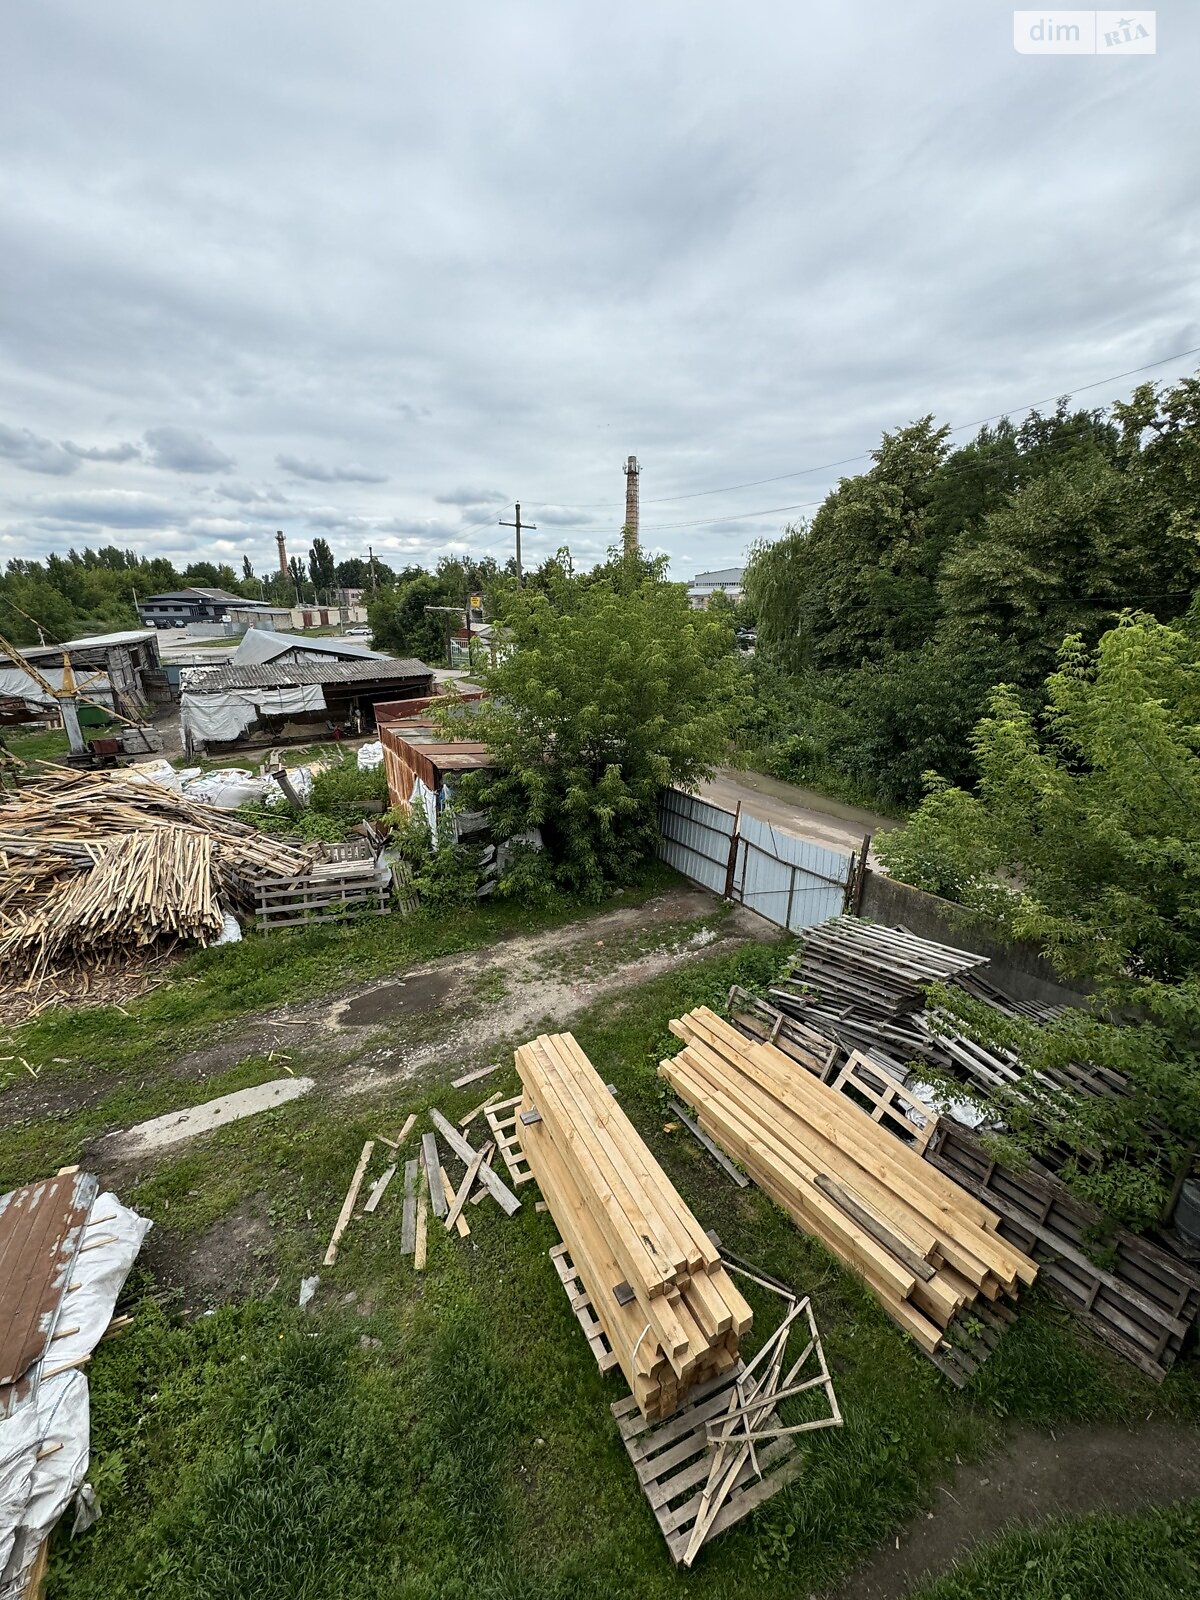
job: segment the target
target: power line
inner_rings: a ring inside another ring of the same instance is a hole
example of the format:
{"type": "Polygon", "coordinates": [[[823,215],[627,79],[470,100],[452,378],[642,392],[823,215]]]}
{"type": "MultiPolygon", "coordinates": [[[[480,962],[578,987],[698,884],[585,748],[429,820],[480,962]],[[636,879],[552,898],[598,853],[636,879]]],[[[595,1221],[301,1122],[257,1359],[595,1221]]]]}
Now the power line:
{"type": "MultiPolygon", "coordinates": [[[[949,427],[951,435],[1011,416],[1014,412],[1025,413],[1064,396],[1068,398],[1154,369],[1200,352],[1198,345],[1131,369],[1083,384],[1058,389],[1056,393],[1018,406],[1012,406],[986,417],[949,427]]],[[[672,503],[760,486],[838,468],[870,457],[873,451],[865,450],[849,457],[765,478],[671,496],[654,497],[643,500],[643,504],[672,503]]],[[[601,502],[562,505],[563,510],[593,509],[613,504],[608,500],[601,502]]],[[[745,515],[767,515],[769,510],[745,515]]],[[[800,509],[799,506],[774,509],[800,509]]]]}

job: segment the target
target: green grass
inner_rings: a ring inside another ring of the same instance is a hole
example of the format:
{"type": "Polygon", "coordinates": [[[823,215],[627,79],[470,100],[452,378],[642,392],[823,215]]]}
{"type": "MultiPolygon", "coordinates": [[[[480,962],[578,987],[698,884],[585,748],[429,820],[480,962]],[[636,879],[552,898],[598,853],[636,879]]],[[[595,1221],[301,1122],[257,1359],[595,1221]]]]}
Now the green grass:
{"type": "Polygon", "coordinates": [[[124,1010],[116,1007],[56,1008],[36,1020],[5,1034],[6,1045],[36,1068],[68,1057],[73,1064],[130,1068],[164,1050],[173,1057],[208,1037],[215,1023],[294,1001],[308,1000],[342,986],[503,940],[563,925],[593,911],[635,906],[681,881],[662,864],[650,863],[637,887],[598,908],[565,895],[537,910],[490,899],[460,910],[420,910],[410,915],[371,916],[299,930],[247,935],[241,942],[197,951],[176,963],[170,981],[124,1010]]]}
{"type": "Polygon", "coordinates": [[[57,761],[69,752],[69,739],[63,728],[30,732],[2,730],[4,740],[11,753],[26,762],[57,761]]]}
{"type": "Polygon", "coordinates": [[[990,1544],[946,1576],[918,1590],[912,1600],[1182,1600],[1200,1593],[1200,1501],[1195,1500],[1129,1517],[1097,1515],[1054,1522],[1038,1530],[1014,1532],[990,1544]]]}
{"type": "MultiPolygon", "coordinates": [[[[624,1384],[600,1376],[547,1258],[554,1224],[528,1202],[509,1220],[491,1203],[469,1207],[470,1241],[430,1228],[428,1272],[417,1276],[398,1250],[399,1200],[394,1189],[375,1218],[354,1221],[309,1313],[293,1310],[300,1276],[316,1270],[363,1141],[434,1103],[453,1120],[490,1093],[516,1084],[510,1056],[495,1077],[460,1089],[393,1081],[367,1100],[304,1100],[223,1131],[161,1166],[125,1195],[184,1244],[252,1194],[270,1217],[269,1270],[280,1285],[268,1302],[233,1304],[189,1323],[169,1318],[158,1301],[143,1300],[131,1330],[98,1350],[91,1366],[94,1467],[106,1516],[84,1539],[56,1536],[50,1593],[68,1600],[182,1599],[403,1597],[407,1600],[657,1600],[694,1595],[726,1600],[809,1595],[837,1580],[862,1552],[931,1499],[936,1482],[1001,1440],[1011,1419],[1133,1421],[1147,1414],[1200,1417],[1195,1374],[1184,1370],[1156,1388],[1097,1346],[1037,1293],[973,1386],[960,1395],[905,1341],[864,1288],[753,1189],[737,1190],[683,1130],[670,1133],[657,1060],[677,1048],[667,1022],[695,1003],[721,1004],[730,983],[762,984],[775,972],[780,948],[767,944],[697,961],[585,1012],[573,1030],[695,1213],[734,1249],[811,1294],[847,1422],[843,1430],[809,1436],[805,1474],[754,1519],[708,1548],[693,1573],[675,1573],[607,1410],[624,1384]]],[[[759,1338],[778,1309],[756,1297],[759,1338]]]]}

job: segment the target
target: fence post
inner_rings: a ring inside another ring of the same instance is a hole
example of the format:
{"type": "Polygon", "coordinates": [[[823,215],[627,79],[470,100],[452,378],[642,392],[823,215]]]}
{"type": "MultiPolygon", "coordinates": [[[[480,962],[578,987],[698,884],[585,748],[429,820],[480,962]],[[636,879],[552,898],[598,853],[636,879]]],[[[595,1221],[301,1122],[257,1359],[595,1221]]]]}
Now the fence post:
{"type": "Polygon", "coordinates": [[[740,842],[740,824],[741,802],[738,801],[735,809],[733,827],[730,839],[730,844],[726,875],[724,896],[727,900],[733,898],[734,882],[738,847],[740,842]]]}

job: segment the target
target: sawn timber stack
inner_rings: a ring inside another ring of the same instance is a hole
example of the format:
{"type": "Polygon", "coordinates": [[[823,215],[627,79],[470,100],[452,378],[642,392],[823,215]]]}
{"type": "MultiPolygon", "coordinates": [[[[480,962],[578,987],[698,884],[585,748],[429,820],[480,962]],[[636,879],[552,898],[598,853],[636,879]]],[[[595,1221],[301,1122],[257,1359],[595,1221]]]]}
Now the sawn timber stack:
{"type": "Polygon", "coordinates": [[[641,1411],[650,1421],[668,1417],[680,1408],[692,1389],[732,1370],[737,1361],[740,1341],[751,1325],[752,1312],[724,1268],[718,1252],[570,1034],[539,1037],[516,1050],[516,1065],[524,1088],[517,1125],[524,1154],[641,1411]]]}
{"type": "Polygon", "coordinates": [[[748,1039],[706,1007],[669,1024],[687,1048],[660,1064],[659,1072],[696,1111],[702,1130],[742,1163],[758,1185],[805,1231],[815,1236],[864,1279],[895,1321],[934,1360],[956,1334],[955,1319],[979,1306],[990,1311],[996,1301],[1035,1280],[1037,1265],[996,1233],[997,1215],[938,1172],[831,1087],[820,1082],[773,1045],[748,1039]]]}

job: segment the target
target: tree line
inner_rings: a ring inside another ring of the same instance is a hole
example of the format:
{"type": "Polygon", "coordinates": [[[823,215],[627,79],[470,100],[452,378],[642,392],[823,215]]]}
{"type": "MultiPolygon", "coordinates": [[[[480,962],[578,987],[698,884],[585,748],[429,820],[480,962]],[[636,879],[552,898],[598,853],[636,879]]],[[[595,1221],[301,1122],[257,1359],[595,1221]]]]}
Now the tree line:
{"type": "Polygon", "coordinates": [[[754,708],[743,735],[778,776],[825,786],[884,804],[907,806],[920,799],[927,770],[970,785],[978,771],[970,734],[996,684],[1007,683],[1030,712],[1043,703],[1042,683],[1068,635],[1092,644],[1128,606],[1167,622],[1186,612],[1200,577],[1200,380],[1188,377],[1170,389],[1147,384],[1107,411],[1072,410],[1064,400],[1053,413],[984,427],[970,443],[951,449],[950,430],[927,417],[883,437],[867,472],[841,480],[812,519],[753,551],[745,577],[746,602],[757,623],[754,708]]]}

